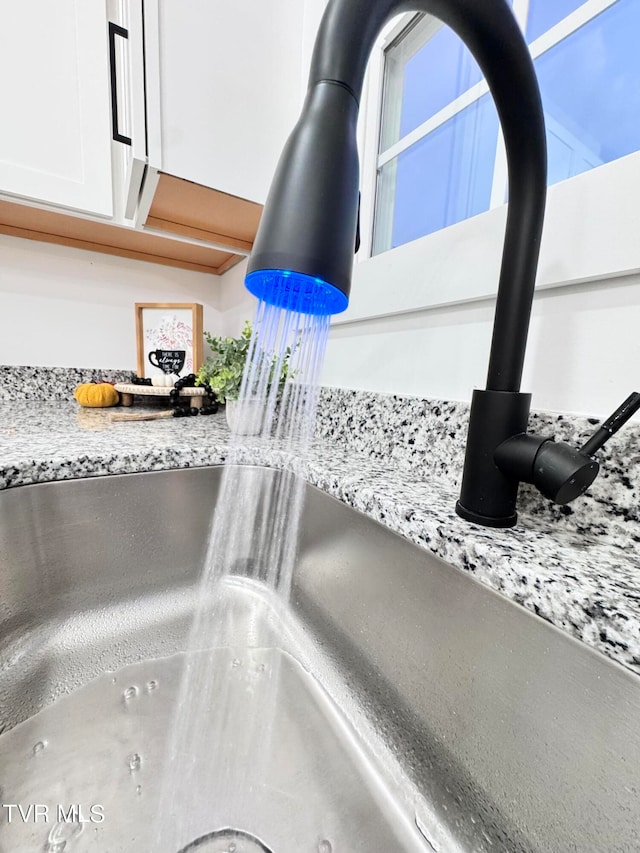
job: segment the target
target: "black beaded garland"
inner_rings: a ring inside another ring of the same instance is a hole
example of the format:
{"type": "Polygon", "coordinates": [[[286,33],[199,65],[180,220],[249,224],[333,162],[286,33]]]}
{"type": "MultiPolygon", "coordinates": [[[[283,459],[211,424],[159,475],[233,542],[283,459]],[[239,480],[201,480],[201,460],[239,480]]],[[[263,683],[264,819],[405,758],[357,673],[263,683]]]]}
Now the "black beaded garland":
{"type": "MultiPolygon", "coordinates": [[[[214,414],[219,409],[215,394],[209,386],[205,387],[205,397],[203,401],[204,405],[199,408],[180,401],[180,392],[185,388],[196,387],[197,375],[193,373],[177,379],[168,394],[173,411],[173,417],[185,417],[214,414]]],[[[140,386],[152,386],[151,378],[132,375],[129,383],[140,386]]]]}
{"type": "Polygon", "coordinates": [[[195,387],[196,375],[192,373],[187,376],[179,378],[174,384],[174,386],[169,393],[170,402],[173,408],[173,417],[183,417],[196,416],[200,414],[200,409],[194,406],[190,406],[188,402],[182,404],[179,400],[180,392],[186,387],[195,387]]]}
{"type": "Polygon", "coordinates": [[[131,384],[142,386],[151,386],[152,384],[151,378],[139,377],[136,375],[132,375],[131,380],[131,384]]]}
{"type": "Polygon", "coordinates": [[[209,405],[204,406],[202,410],[202,414],[210,415],[217,413],[219,407],[217,402],[214,402],[209,405]]]}
{"type": "MultiPolygon", "coordinates": [[[[168,393],[169,398],[173,411],[173,417],[185,417],[215,414],[218,410],[219,406],[216,395],[209,385],[204,386],[205,394],[203,405],[199,408],[180,401],[180,392],[185,388],[196,387],[197,376],[194,372],[178,379],[168,393]]],[[[130,382],[134,385],[143,386],[152,386],[151,378],[132,375],[130,382]]]]}

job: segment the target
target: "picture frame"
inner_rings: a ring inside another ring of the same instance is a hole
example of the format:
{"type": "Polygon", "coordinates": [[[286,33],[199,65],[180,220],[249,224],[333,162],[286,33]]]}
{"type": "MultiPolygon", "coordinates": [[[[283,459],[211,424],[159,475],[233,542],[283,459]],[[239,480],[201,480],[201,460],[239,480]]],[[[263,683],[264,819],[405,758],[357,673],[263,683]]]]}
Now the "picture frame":
{"type": "Polygon", "coordinates": [[[146,378],[164,374],[176,374],[182,376],[197,372],[203,362],[203,306],[198,303],[135,303],[136,340],[137,348],[137,376],[146,378]]]}

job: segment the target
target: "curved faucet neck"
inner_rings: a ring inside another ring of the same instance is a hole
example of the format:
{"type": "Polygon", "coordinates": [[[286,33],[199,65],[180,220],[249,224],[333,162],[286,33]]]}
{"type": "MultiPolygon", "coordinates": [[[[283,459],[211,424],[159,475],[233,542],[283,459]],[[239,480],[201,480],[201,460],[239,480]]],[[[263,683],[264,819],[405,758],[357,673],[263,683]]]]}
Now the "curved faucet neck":
{"type": "Polygon", "coordinates": [[[359,102],[369,55],[382,28],[392,17],[402,12],[417,11],[436,16],[457,33],[470,50],[484,74],[497,109],[505,141],[509,179],[508,192],[509,202],[487,383],[488,390],[518,391],[520,387],[543,223],[546,194],[546,145],[543,112],[533,65],[524,39],[506,0],[349,0],[331,0],[321,23],[313,55],[309,80],[309,90],[326,81],[338,82],[359,102]]]}

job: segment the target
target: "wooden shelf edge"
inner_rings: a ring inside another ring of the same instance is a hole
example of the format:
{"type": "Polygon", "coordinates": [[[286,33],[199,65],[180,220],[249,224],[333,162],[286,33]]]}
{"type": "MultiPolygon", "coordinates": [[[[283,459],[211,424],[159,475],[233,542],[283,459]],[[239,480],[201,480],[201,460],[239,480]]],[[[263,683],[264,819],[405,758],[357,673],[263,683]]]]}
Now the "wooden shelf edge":
{"type": "Polygon", "coordinates": [[[54,234],[12,226],[5,223],[0,223],[0,233],[7,235],[35,241],[68,246],[85,250],[170,266],[198,272],[220,275],[244,258],[234,254],[219,266],[210,266],[171,257],[131,249],[54,234]]]}
{"type": "Polygon", "coordinates": [[[56,209],[0,198],[0,234],[91,251],[221,276],[251,251],[262,211],[262,205],[178,178],[160,173],[151,208],[144,227],[136,229],[111,221],[76,215],[62,209],[56,209]]]}
{"type": "Polygon", "coordinates": [[[221,264],[218,268],[217,274],[221,275],[245,259],[245,256],[235,255],[231,255],[231,257],[225,262],[221,264]]]}
{"type": "Polygon", "coordinates": [[[207,242],[218,244],[231,252],[235,249],[239,249],[248,252],[252,249],[252,242],[242,240],[223,234],[203,229],[177,222],[149,215],[145,223],[145,227],[153,228],[164,232],[173,233],[207,242]]]}

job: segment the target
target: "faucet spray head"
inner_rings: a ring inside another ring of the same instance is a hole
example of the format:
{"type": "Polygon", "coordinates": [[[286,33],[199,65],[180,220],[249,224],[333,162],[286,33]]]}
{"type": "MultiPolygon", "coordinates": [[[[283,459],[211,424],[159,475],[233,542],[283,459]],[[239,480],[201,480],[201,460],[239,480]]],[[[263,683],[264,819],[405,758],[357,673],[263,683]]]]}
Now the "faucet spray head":
{"type": "Polygon", "coordinates": [[[245,279],[245,286],[253,295],[269,304],[311,315],[330,315],[340,313],[345,310],[348,304],[348,297],[338,288],[320,278],[291,270],[277,270],[261,269],[249,273],[245,279]]]}
{"type": "Polygon", "coordinates": [[[250,259],[245,284],[251,293],[270,304],[309,314],[329,315],[346,310],[350,290],[359,201],[359,168],[356,138],[358,104],[350,89],[333,80],[322,80],[310,85],[301,116],[284,147],[267,199],[250,259]]]}

